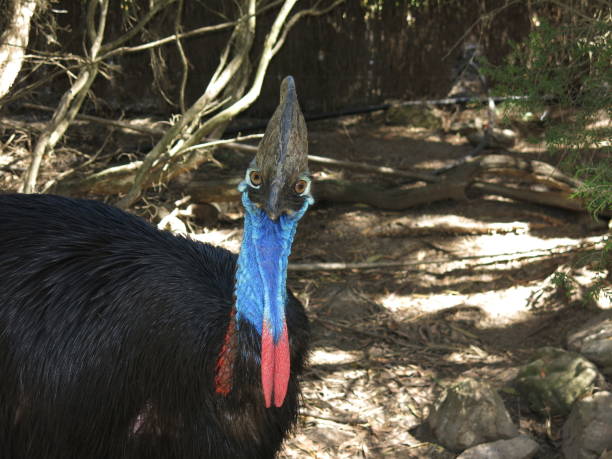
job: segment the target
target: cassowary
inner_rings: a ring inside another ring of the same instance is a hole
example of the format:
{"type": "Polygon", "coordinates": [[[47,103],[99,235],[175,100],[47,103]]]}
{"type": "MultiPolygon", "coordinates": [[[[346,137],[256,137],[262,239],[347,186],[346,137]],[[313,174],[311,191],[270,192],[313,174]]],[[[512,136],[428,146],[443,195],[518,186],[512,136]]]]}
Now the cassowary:
{"type": "Polygon", "coordinates": [[[281,84],[281,101],[239,188],[245,210],[244,235],[239,255],[155,229],[139,218],[99,202],[46,195],[0,195],[0,457],[9,459],[168,458],[273,458],[297,417],[300,377],[309,339],[308,322],[302,305],[285,286],[288,258],[297,223],[312,202],[308,172],[306,130],[291,76],[281,84]]]}

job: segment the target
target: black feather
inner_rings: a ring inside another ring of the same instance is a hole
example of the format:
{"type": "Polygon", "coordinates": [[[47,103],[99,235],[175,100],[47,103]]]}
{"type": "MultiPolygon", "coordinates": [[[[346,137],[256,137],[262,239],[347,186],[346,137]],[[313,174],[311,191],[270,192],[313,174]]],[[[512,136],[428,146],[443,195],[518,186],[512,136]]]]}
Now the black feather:
{"type": "Polygon", "coordinates": [[[0,195],[0,457],[13,459],[164,458],[273,458],[297,416],[299,392],[297,377],[301,373],[308,344],[308,323],[302,306],[289,291],[286,312],[291,352],[291,377],[285,402],[281,408],[264,407],[260,376],[260,335],[246,322],[238,324],[237,349],[232,390],[226,397],[214,392],[215,366],[234,305],[236,255],[225,250],[159,231],[141,219],[102,203],[44,195],[0,195]]]}

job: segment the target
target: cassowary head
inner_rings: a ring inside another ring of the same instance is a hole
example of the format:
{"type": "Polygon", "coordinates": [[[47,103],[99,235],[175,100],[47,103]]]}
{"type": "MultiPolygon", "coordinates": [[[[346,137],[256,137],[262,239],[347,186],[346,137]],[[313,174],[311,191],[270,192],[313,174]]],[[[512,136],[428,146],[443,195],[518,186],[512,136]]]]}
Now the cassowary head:
{"type": "MultiPolygon", "coordinates": [[[[261,335],[261,378],[265,405],[279,407],[283,404],[291,374],[289,340],[285,311],[287,303],[286,276],[289,253],[298,222],[313,200],[310,191],[310,178],[307,165],[307,138],[305,122],[298,103],[293,77],[286,77],[281,84],[280,102],[268,125],[257,154],[247,170],[245,179],[239,186],[245,211],[244,233],[236,276],[236,319],[249,322],[261,335]]],[[[221,383],[216,388],[222,393],[227,391],[221,383]]]]}
{"type": "Polygon", "coordinates": [[[282,214],[292,215],[302,208],[305,201],[310,199],[310,179],[307,162],[308,149],[306,125],[298,102],[293,77],[287,76],[281,84],[280,103],[269,122],[255,158],[247,170],[245,178],[250,200],[254,205],[264,210],[271,220],[275,220],[282,214]]]}

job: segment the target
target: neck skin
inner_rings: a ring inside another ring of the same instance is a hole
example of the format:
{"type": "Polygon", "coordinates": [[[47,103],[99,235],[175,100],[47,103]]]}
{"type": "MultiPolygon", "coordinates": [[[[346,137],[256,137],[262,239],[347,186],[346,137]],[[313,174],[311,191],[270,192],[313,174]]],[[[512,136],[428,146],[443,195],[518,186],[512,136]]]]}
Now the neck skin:
{"type": "MultiPolygon", "coordinates": [[[[237,267],[235,295],[236,299],[236,326],[240,326],[241,321],[248,321],[261,336],[261,353],[260,360],[262,391],[266,407],[281,407],[284,402],[290,377],[290,353],[288,332],[285,316],[285,308],[287,300],[286,279],[288,260],[298,221],[313,201],[311,196],[307,196],[301,209],[291,215],[283,214],[276,220],[271,220],[265,212],[251,203],[248,195],[247,184],[243,182],[238,188],[242,193],[242,200],[245,210],[244,234],[237,267]]],[[[231,369],[227,372],[221,370],[228,369],[223,349],[218,364],[216,384],[218,393],[227,393],[231,387],[231,377],[224,377],[225,373],[231,374],[231,369]]]]}
{"type": "Polygon", "coordinates": [[[242,200],[245,210],[244,234],[238,260],[238,266],[236,274],[236,309],[238,322],[241,319],[248,321],[261,335],[264,322],[266,322],[275,344],[280,339],[285,322],[286,288],[286,279],[288,259],[298,222],[310,203],[307,199],[301,209],[291,216],[282,215],[275,221],[271,220],[264,211],[253,205],[249,199],[248,194],[245,190],[242,194],[242,200]]]}

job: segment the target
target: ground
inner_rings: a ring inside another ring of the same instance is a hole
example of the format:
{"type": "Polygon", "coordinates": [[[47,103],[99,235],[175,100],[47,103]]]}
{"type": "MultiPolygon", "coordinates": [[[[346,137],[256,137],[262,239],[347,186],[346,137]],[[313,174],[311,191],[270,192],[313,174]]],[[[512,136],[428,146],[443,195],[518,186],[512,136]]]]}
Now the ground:
{"type": "MultiPolygon", "coordinates": [[[[310,370],[306,372],[304,388],[305,408],[296,435],[287,442],[283,457],[385,457],[455,457],[437,446],[421,427],[433,402],[445,388],[465,376],[487,381],[500,392],[519,430],[534,436],[541,446],[540,458],[560,457],[560,430],[563,419],[543,419],[531,413],[510,385],[518,367],[528,362],[531,354],[542,345],[564,346],[566,335],[600,310],[556,294],[538,302],[553,273],[577,260],[582,255],[575,252],[555,257],[525,258],[499,264],[490,259],[460,259],[464,257],[544,249],[600,238],[603,230],[589,231],[574,213],[488,197],[480,197],[462,202],[444,202],[401,212],[386,212],[362,206],[321,205],[310,212],[300,226],[292,260],[296,263],[324,261],[362,262],[395,261],[425,262],[404,268],[292,273],[290,283],[307,305],[313,324],[314,336],[310,370]]],[[[311,133],[313,154],[400,167],[437,169],[467,154],[473,148],[458,136],[445,136],[422,129],[360,124],[311,133]]],[[[517,154],[551,160],[541,149],[521,144],[516,150],[517,154]]]]}
{"type": "MultiPolygon", "coordinates": [[[[559,458],[562,419],[539,417],[530,412],[511,384],[519,366],[528,362],[534,351],[544,345],[564,346],[567,334],[601,311],[594,302],[583,301],[575,290],[570,296],[551,285],[551,276],[560,269],[577,277],[581,288],[592,282],[595,274],[579,245],[600,241],[607,231],[607,225],[594,225],[577,213],[488,196],[472,196],[464,201],[441,202],[400,212],[383,211],[362,205],[339,205],[321,202],[310,209],[299,226],[291,260],[293,264],[328,262],[368,262],[406,261],[406,266],[330,271],[290,271],[289,285],[306,306],[312,325],[313,336],[310,364],[303,378],[304,407],[295,434],[286,441],[281,458],[355,458],[451,458],[456,456],[440,447],[423,427],[432,404],[448,386],[467,376],[488,382],[500,392],[516,426],[540,443],[539,458],[559,458]],[[477,256],[511,254],[497,258],[477,256]]],[[[309,125],[311,154],[401,168],[417,168],[433,171],[467,155],[473,147],[460,135],[442,134],[440,130],[387,125],[379,119],[345,118],[338,122],[321,122],[309,125]]],[[[219,220],[188,225],[197,233],[197,238],[237,250],[241,239],[240,209],[235,205],[223,205],[219,220]]],[[[324,168],[311,164],[315,176],[338,176],[363,183],[390,180],[369,174],[324,168]]],[[[233,165],[248,162],[248,154],[228,151],[218,154],[227,175],[244,173],[233,165]]],[[[520,143],[512,154],[554,162],[541,147],[520,143]]],[[[170,202],[181,196],[170,196],[162,190],[150,194],[148,204],[136,210],[149,216],[157,198],[170,202]]],[[[54,164],[62,164],[61,155],[53,157],[54,164]]]]}
{"type": "MultiPolygon", "coordinates": [[[[326,262],[367,262],[404,261],[414,264],[405,267],[332,271],[291,271],[288,284],[307,307],[313,328],[312,352],[303,383],[304,407],[295,435],[286,442],[281,458],[350,458],[452,458],[456,455],[442,449],[423,427],[432,403],[450,386],[464,376],[486,381],[499,390],[514,421],[521,431],[533,436],[541,446],[539,458],[560,458],[562,418],[541,418],[530,412],[511,385],[520,365],[528,363],[532,353],[543,345],[564,347],[566,336],[601,310],[556,290],[550,279],[557,270],[580,276],[583,288],[593,281],[593,272],[588,265],[571,269],[572,264],[584,258],[585,251],[571,251],[560,255],[540,256],[542,250],[600,241],[608,226],[595,227],[576,213],[483,195],[461,202],[442,202],[401,212],[382,211],[362,205],[343,206],[321,202],[309,211],[300,223],[291,260],[294,264],[326,262]],[[503,260],[468,257],[509,253],[503,260]]],[[[310,125],[311,154],[401,168],[438,169],[468,154],[474,148],[462,137],[425,129],[386,125],[382,122],[346,119],[340,123],[310,125]]],[[[241,235],[238,224],[208,230],[203,237],[237,250],[241,235]]],[[[370,175],[311,166],[315,176],[335,176],[363,182],[386,180],[370,175]]],[[[554,161],[538,145],[518,144],[513,153],[525,157],[554,161]]]]}

